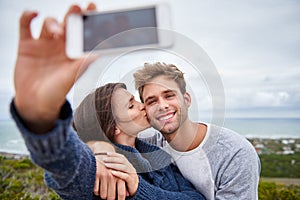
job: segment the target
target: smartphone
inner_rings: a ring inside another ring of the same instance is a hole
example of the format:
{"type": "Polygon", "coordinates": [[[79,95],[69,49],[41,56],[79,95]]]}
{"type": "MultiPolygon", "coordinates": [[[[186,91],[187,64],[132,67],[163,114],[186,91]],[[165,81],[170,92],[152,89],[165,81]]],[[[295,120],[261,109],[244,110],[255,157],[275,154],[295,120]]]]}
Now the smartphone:
{"type": "Polygon", "coordinates": [[[169,6],[165,3],[158,3],[129,7],[125,7],[108,10],[104,10],[99,12],[89,12],[81,14],[73,14],[68,17],[66,31],[66,50],[68,57],[75,58],[92,51],[94,53],[110,53],[130,50],[130,49],[146,47],[167,47],[172,45],[173,39],[169,31],[163,31],[171,29],[171,15],[169,6]]]}

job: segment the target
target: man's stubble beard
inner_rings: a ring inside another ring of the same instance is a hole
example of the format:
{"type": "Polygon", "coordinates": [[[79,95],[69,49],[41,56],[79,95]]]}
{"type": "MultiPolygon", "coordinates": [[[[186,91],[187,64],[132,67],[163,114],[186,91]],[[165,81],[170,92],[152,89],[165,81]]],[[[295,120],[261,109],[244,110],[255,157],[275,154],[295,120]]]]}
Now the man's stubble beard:
{"type": "Polygon", "coordinates": [[[163,136],[167,138],[174,134],[176,134],[179,129],[182,125],[187,119],[188,118],[187,115],[188,110],[186,110],[184,111],[186,112],[180,112],[179,118],[177,114],[177,119],[175,123],[177,124],[173,129],[173,127],[169,130],[164,131],[165,125],[164,123],[161,127],[156,126],[156,124],[151,122],[151,120],[149,120],[152,127],[157,130],[161,133],[162,133],[163,136]],[[183,118],[182,113],[184,114],[184,116],[183,118]]]}

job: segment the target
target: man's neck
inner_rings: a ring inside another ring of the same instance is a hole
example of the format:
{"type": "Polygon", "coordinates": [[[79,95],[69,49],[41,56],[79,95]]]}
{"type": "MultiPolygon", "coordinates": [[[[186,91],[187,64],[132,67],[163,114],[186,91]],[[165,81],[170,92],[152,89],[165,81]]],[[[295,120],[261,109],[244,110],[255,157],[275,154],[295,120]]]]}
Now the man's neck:
{"type": "Polygon", "coordinates": [[[171,147],[178,151],[184,152],[192,150],[199,146],[204,139],[207,131],[207,127],[206,125],[192,122],[188,119],[177,131],[170,135],[165,135],[166,138],[171,147]]]}

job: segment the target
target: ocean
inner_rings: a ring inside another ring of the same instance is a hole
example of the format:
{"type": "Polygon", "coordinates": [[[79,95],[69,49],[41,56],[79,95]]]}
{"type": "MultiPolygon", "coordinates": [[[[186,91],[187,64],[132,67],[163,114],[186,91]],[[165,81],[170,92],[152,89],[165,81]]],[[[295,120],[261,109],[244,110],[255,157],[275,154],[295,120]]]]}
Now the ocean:
{"type": "Polygon", "coordinates": [[[229,128],[243,135],[248,138],[267,138],[271,139],[286,138],[300,138],[300,118],[233,118],[228,118],[230,119],[225,119],[224,123],[224,127],[229,128]]]}
{"type": "MultiPolygon", "coordinates": [[[[283,119],[275,118],[236,118],[234,119],[230,118],[224,120],[224,127],[229,128],[241,134],[248,138],[270,138],[276,139],[283,138],[300,138],[300,118],[281,118],[283,119]]],[[[21,135],[15,125],[14,121],[10,120],[0,120],[0,151],[3,152],[23,154],[28,154],[27,150],[21,135]]]]}

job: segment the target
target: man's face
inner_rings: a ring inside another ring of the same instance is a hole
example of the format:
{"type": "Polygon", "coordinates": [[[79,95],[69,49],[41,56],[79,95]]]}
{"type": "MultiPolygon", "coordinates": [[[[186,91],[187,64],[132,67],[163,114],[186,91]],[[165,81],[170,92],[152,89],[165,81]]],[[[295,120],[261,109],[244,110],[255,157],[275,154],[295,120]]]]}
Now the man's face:
{"type": "Polygon", "coordinates": [[[182,94],[176,82],[170,79],[165,76],[158,76],[153,79],[148,83],[144,86],[144,90],[142,95],[144,100],[147,115],[150,121],[151,126],[152,126],[166,136],[176,132],[178,129],[187,118],[188,108],[190,105],[191,100],[188,93],[182,94]]]}

